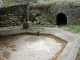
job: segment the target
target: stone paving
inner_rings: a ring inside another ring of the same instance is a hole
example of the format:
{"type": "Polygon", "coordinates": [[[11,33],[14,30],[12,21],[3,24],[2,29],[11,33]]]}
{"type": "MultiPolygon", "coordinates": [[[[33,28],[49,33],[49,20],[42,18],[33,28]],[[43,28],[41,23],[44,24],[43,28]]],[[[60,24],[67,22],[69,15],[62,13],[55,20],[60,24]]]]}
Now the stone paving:
{"type": "Polygon", "coordinates": [[[80,45],[79,47],[80,42],[79,39],[80,41],[80,36],[70,32],[63,30],[62,30],[58,28],[30,28],[26,29],[18,28],[20,29],[8,30],[0,31],[0,36],[5,35],[17,34],[24,33],[37,34],[35,33],[40,32],[40,34],[48,34],[53,35],[63,40],[68,42],[67,46],[65,48],[58,58],[57,60],[75,60],[77,56],[79,49],[80,45]]]}
{"type": "Polygon", "coordinates": [[[62,42],[56,38],[55,38],[52,36],[39,36],[33,35],[22,34],[18,35],[13,35],[5,37],[5,36],[0,38],[0,60],[4,59],[3,60],[9,59],[7,60],[15,60],[13,59],[18,60],[52,60],[54,58],[56,60],[58,56],[62,51],[66,45],[63,43],[67,43],[63,41],[62,42]]]}

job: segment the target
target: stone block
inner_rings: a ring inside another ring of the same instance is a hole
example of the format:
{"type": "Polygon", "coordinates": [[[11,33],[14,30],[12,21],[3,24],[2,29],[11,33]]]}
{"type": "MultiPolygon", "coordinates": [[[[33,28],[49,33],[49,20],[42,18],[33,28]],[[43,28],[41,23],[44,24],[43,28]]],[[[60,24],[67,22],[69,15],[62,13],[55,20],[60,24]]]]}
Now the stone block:
{"type": "Polygon", "coordinates": [[[32,26],[32,24],[29,20],[29,22],[24,22],[23,25],[23,29],[26,29],[32,26]]]}

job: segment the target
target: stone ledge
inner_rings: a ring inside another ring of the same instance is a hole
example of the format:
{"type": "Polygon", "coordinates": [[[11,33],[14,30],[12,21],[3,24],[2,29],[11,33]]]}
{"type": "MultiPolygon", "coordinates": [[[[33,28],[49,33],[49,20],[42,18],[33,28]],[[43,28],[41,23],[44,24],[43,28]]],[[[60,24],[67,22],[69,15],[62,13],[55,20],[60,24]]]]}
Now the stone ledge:
{"type": "Polygon", "coordinates": [[[27,33],[36,34],[39,30],[40,34],[50,34],[55,36],[63,40],[68,42],[67,46],[65,48],[61,54],[58,58],[57,60],[75,60],[77,56],[78,50],[79,52],[79,46],[80,48],[79,44],[80,36],[67,31],[62,30],[58,28],[30,28],[26,29],[18,28],[20,29],[6,30],[0,31],[0,36],[9,35],[18,34],[23,33],[27,33]]]}

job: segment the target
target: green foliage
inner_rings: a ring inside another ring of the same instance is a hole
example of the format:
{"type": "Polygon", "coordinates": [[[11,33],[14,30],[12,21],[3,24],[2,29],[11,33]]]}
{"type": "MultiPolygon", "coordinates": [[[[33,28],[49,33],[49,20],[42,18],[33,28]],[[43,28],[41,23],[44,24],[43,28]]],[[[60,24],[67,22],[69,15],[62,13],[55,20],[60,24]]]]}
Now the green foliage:
{"type": "Polygon", "coordinates": [[[80,26],[71,26],[70,29],[72,32],[76,33],[80,32],[80,26]]]}
{"type": "Polygon", "coordinates": [[[45,13],[45,17],[48,21],[49,22],[53,24],[53,22],[50,14],[49,13],[45,13]]]}
{"type": "Polygon", "coordinates": [[[3,0],[3,5],[1,6],[5,7],[9,5],[11,3],[9,1],[5,0],[3,0]]]}
{"type": "Polygon", "coordinates": [[[80,25],[70,25],[72,26],[67,26],[61,27],[62,29],[70,31],[74,33],[76,33],[80,32],[80,25]]]}

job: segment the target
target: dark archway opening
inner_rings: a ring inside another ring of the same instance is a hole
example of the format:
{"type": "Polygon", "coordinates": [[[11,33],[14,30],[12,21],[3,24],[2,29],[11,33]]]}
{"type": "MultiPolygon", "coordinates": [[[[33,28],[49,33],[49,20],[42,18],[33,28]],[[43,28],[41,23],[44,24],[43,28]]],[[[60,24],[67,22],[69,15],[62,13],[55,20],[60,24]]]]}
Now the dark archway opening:
{"type": "Polygon", "coordinates": [[[61,13],[59,13],[56,18],[56,25],[67,25],[67,18],[65,14],[61,13]]]}

